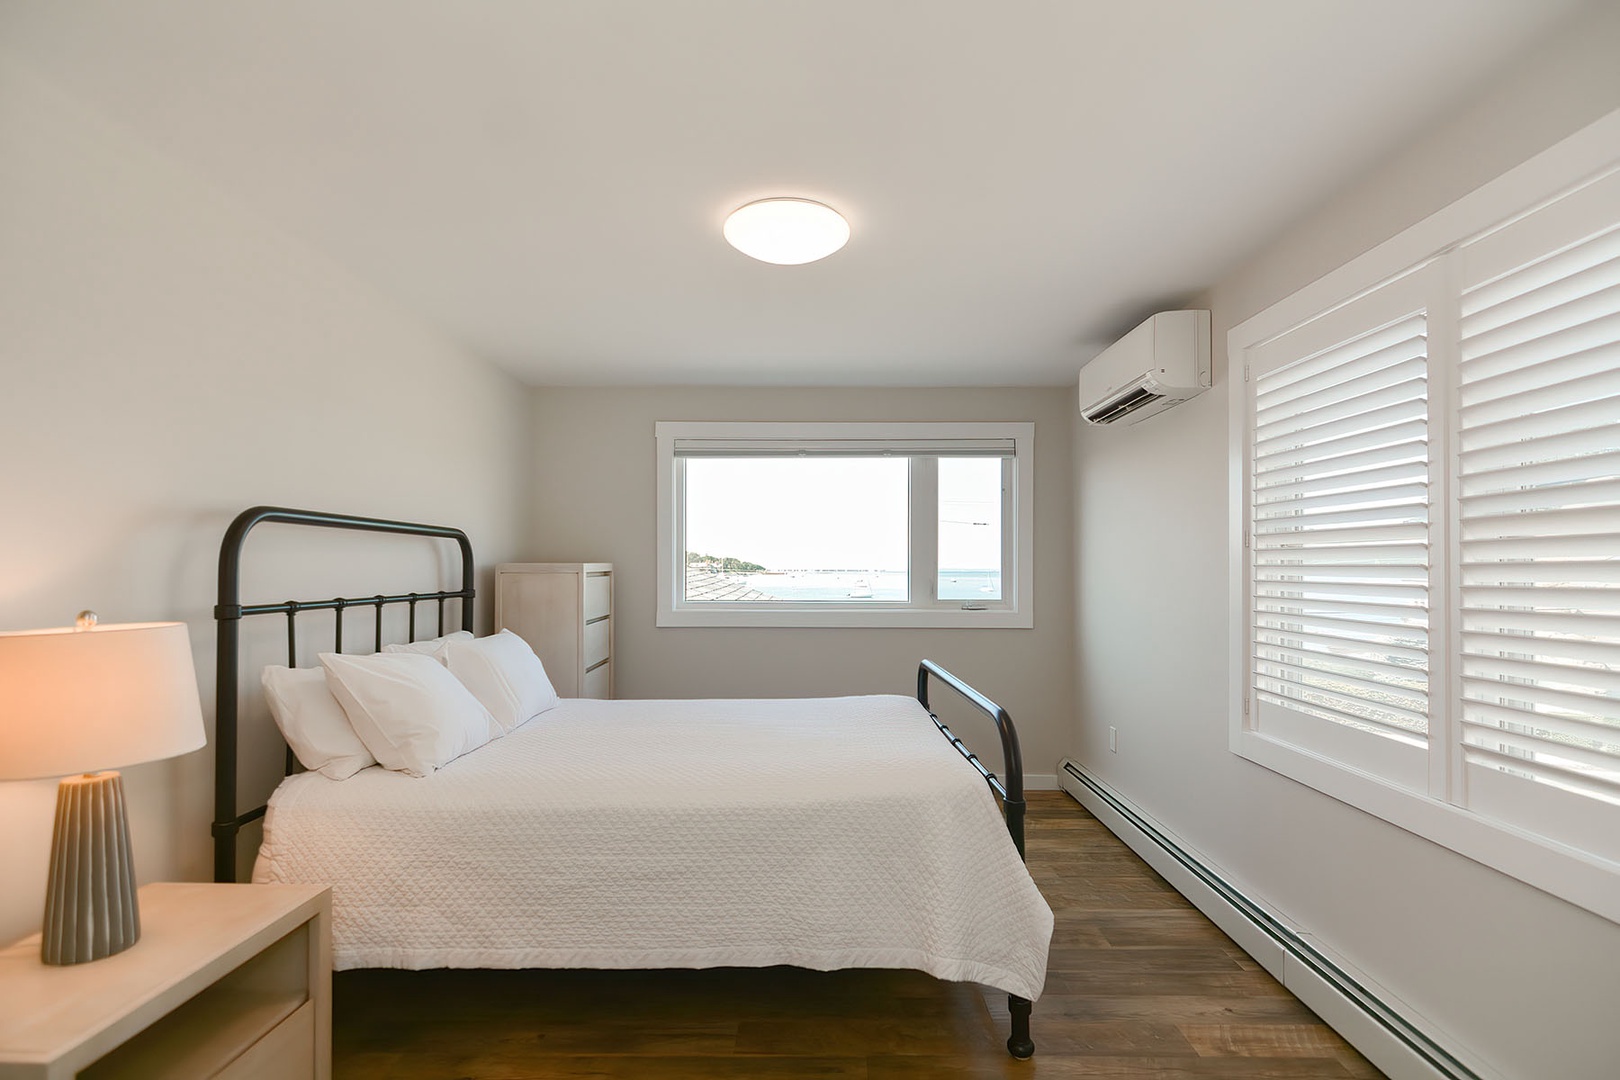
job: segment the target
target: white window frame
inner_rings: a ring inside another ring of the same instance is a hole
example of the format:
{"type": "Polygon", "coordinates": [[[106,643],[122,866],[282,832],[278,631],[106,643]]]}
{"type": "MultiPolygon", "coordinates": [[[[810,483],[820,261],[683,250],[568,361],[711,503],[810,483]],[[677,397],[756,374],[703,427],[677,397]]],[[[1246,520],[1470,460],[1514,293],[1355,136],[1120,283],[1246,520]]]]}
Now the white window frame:
{"type": "MultiPolygon", "coordinates": [[[[1414,273],[1445,273],[1442,257],[1457,245],[1524,214],[1620,165],[1620,111],[1616,111],[1239,325],[1229,332],[1229,495],[1230,656],[1229,747],[1234,753],[1610,920],[1620,923],[1620,863],[1475,813],[1450,801],[1461,774],[1461,753],[1454,721],[1458,679],[1447,660],[1459,651],[1455,627],[1431,641],[1432,685],[1443,693],[1433,698],[1425,784],[1418,790],[1389,777],[1344,763],[1328,744],[1291,731],[1286,738],[1258,730],[1251,712],[1251,559],[1246,544],[1249,516],[1249,442],[1253,419],[1253,390],[1248,378],[1251,350],[1316,318],[1323,317],[1414,273]]],[[[1454,326],[1431,337],[1431,395],[1440,395],[1435,408],[1451,408],[1451,383],[1455,379],[1454,326]]],[[[1431,497],[1436,513],[1451,514],[1450,446],[1431,446],[1431,497]]],[[[1431,311],[1431,320],[1454,322],[1454,311],[1431,311]]],[[[1455,547],[1454,532],[1446,530],[1447,546],[1455,547]]],[[[1436,562],[1454,564],[1455,551],[1436,562]]]]}
{"type": "Polygon", "coordinates": [[[925,422],[853,423],[660,421],[655,424],[657,451],[657,627],[884,627],[1031,628],[1034,624],[1034,424],[1025,422],[925,422]],[[680,597],[684,580],[683,461],[676,453],[677,440],[806,441],[862,440],[918,443],[966,440],[1011,440],[1014,449],[1004,468],[1009,474],[1003,505],[1004,599],[986,603],[934,599],[937,555],[937,485],[913,484],[910,498],[912,599],[908,603],[806,604],[687,603],[680,597]]]}

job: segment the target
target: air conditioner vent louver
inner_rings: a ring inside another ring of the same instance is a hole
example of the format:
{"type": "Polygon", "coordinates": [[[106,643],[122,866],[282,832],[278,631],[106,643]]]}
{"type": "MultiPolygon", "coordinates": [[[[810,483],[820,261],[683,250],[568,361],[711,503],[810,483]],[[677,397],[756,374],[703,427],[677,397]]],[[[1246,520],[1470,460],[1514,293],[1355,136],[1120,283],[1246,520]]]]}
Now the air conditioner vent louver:
{"type": "Polygon", "coordinates": [[[1079,401],[1082,418],[1093,424],[1109,424],[1126,419],[1133,424],[1199,394],[1210,386],[1210,312],[1187,310],[1160,313],[1151,317],[1083,367],[1079,376],[1079,401]]]}
{"type": "Polygon", "coordinates": [[[1123,418],[1141,407],[1163,399],[1164,395],[1153,392],[1144,387],[1138,387],[1115,402],[1107,403],[1093,411],[1086,414],[1085,419],[1095,424],[1107,424],[1123,418]]]}

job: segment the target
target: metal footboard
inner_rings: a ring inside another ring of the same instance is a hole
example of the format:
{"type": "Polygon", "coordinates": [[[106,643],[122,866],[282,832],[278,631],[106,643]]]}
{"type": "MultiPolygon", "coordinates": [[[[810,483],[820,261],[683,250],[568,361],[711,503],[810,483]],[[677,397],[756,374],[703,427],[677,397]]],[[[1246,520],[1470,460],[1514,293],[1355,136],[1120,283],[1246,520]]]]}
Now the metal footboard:
{"type": "MultiPolygon", "coordinates": [[[[1026,806],[1023,787],[1023,769],[1018,738],[1011,718],[1006,710],[947,670],[925,658],[919,664],[917,680],[917,698],[942,734],[984,778],[1002,801],[1007,829],[1022,859],[1026,856],[1025,833],[1026,806]],[[928,694],[930,675],[952,689],[994,722],[1001,740],[1003,755],[1003,776],[998,777],[937,717],[930,706],[928,694]]],[[[1007,1044],[1010,1054],[1019,1060],[1033,1056],[1034,1045],[1030,1035],[1031,1001],[1014,995],[1008,995],[1011,1029],[1007,1044]]]]}

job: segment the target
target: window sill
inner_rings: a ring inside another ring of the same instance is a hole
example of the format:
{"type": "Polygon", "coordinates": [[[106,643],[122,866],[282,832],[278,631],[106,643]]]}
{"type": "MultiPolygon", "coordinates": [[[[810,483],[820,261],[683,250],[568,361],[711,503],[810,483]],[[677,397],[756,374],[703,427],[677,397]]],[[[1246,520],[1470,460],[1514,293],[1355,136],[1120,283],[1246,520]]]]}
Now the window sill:
{"type": "Polygon", "coordinates": [[[1234,731],[1230,749],[1241,757],[1615,923],[1620,923],[1620,865],[1530,834],[1455,806],[1400,787],[1252,730],[1234,731]]]}

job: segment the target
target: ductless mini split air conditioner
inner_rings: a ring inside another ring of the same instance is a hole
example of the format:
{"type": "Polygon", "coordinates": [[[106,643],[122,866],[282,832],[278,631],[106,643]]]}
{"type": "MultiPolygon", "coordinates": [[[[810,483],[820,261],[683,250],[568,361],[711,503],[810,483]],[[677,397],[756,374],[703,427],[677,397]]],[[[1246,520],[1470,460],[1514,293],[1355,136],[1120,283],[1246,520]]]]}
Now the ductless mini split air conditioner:
{"type": "Polygon", "coordinates": [[[1082,417],[1093,424],[1110,424],[1124,419],[1133,424],[1201,393],[1210,386],[1210,311],[1200,310],[1161,312],[1148,319],[1081,368],[1079,379],[1079,404],[1082,417]]]}

